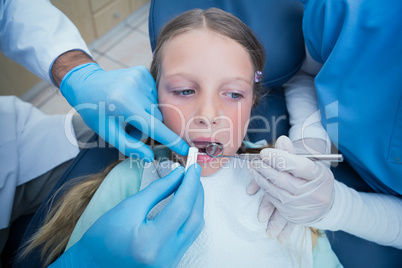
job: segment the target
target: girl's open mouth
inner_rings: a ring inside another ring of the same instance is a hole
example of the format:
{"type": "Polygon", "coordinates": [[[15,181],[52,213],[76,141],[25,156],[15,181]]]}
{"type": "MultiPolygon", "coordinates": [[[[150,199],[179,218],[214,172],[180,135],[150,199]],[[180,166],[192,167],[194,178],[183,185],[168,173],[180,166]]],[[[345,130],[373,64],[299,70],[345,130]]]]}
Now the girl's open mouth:
{"type": "Polygon", "coordinates": [[[198,155],[197,162],[204,163],[208,163],[214,161],[215,158],[210,156],[207,154],[205,149],[207,146],[208,145],[212,143],[216,143],[221,145],[222,144],[216,141],[212,142],[213,141],[193,141],[193,146],[197,147],[199,151],[199,153],[203,153],[203,155],[198,155]]]}

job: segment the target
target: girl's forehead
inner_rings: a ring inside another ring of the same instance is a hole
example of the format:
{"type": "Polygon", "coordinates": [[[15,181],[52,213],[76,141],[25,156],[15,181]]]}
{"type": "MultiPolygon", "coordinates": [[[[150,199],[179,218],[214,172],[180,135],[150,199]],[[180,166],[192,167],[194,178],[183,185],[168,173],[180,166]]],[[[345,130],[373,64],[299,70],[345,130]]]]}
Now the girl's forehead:
{"type": "Polygon", "coordinates": [[[238,73],[246,76],[248,81],[253,75],[253,65],[249,53],[242,45],[228,37],[222,35],[208,29],[196,29],[179,34],[171,39],[165,45],[162,52],[161,62],[162,72],[166,74],[166,70],[170,73],[180,72],[184,71],[189,72],[205,72],[210,73],[216,71],[220,73],[238,73]]]}
{"type": "Polygon", "coordinates": [[[240,43],[233,39],[229,37],[214,30],[207,28],[197,28],[179,33],[173,36],[165,42],[164,47],[169,47],[184,43],[193,43],[203,41],[202,43],[210,44],[211,46],[216,45],[215,42],[233,43],[234,46],[235,44],[245,51],[247,50],[244,47],[240,45],[240,43]]]}

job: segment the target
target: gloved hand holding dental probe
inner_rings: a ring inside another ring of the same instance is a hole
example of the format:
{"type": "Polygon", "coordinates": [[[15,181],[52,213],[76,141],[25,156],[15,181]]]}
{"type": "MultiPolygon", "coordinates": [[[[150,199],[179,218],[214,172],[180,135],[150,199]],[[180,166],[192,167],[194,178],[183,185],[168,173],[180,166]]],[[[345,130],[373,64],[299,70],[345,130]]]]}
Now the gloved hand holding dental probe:
{"type": "Polygon", "coordinates": [[[266,193],[261,203],[259,210],[259,220],[264,222],[269,220],[267,228],[267,233],[269,237],[274,238],[278,237],[280,241],[287,238],[291,233],[296,223],[297,224],[309,225],[322,219],[329,211],[334,201],[334,177],[328,166],[320,161],[312,161],[302,156],[294,154],[294,147],[290,139],[285,136],[280,136],[275,145],[275,149],[265,149],[260,152],[262,161],[259,165],[253,165],[251,172],[254,177],[255,182],[252,182],[247,190],[249,194],[253,194],[257,192],[260,186],[266,193]]]}
{"type": "Polygon", "coordinates": [[[184,175],[184,167],[178,167],[168,175],[152,183],[143,190],[123,201],[99,218],[88,230],[80,240],[53,263],[50,267],[175,267],[190,246],[202,231],[204,224],[203,212],[204,208],[204,191],[200,181],[201,167],[197,164],[193,164],[184,175]],[[169,204],[152,220],[147,219],[148,212],[159,202],[175,192],[169,204]]]}
{"type": "Polygon", "coordinates": [[[116,147],[119,151],[128,156],[137,157],[149,161],[154,158],[152,150],[140,141],[144,134],[165,145],[177,153],[185,156],[188,152],[189,146],[177,135],[165,126],[162,122],[162,115],[157,107],[157,95],[155,87],[155,81],[146,67],[140,66],[110,71],[105,71],[85,53],[77,50],[64,53],[56,59],[51,69],[52,76],[55,82],[60,88],[61,92],[70,104],[79,112],[86,124],[108,143],[116,147]],[[130,124],[133,128],[128,135],[126,131],[126,123],[130,124]]]}

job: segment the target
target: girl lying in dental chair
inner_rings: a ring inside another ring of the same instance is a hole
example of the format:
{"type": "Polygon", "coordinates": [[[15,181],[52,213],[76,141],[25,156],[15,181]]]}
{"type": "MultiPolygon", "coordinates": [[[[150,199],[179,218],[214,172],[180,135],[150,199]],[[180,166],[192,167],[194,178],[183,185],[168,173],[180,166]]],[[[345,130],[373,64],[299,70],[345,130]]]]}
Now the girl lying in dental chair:
{"type": "MultiPolygon", "coordinates": [[[[214,142],[222,145],[224,155],[234,155],[241,146],[247,129],[252,108],[263,94],[264,90],[261,85],[261,74],[265,60],[265,50],[249,28],[234,16],[215,8],[206,10],[192,10],[184,13],[166,24],[159,36],[151,68],[151,72],[157,84],[159,107],[166,125],[191,145],[203,151],[207,144],[214,142]]],[[[201,168],[201,182],[204,189],[204,211],[205,225],[202,232],[177,265],[183,267],[314,267],[324,260],[327,268],[341,266],[331,249],[325,236],[318,231],[304,226],[297,226],[286,240],[269,239],[266,234],[266,223],[259,222],[256,216],[264,193],[260,191],[251,196],[245,192],[252,179],[250,162],[227,158],[213,158],[204,154],[196,159],[201,168]]],[[[178,162],[185,165],[187,157],[174,154],[168,150],[155,147],[156,162],[150,163],[130,158],[108,169],[102,174],[81,180],[69,189],[49,214],[44,226],[35,234],[26,250],[26,254],[42,245],[45,265],[49,265],[62,253],[77,242],[96,220],[127,197],[135,194],[171,172],[173,163],[178,162]],[[72,204],[79,209],[70,209],[72,204]]],[[[153,208],[148,215],[148,221],[155,220],[172,197],[165,199],[153,208]]]]}

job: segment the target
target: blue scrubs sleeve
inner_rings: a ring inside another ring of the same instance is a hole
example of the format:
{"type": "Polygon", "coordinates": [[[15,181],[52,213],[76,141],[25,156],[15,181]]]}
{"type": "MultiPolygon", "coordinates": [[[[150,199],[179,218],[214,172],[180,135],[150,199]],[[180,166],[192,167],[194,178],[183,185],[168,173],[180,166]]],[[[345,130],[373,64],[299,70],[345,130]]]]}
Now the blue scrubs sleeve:
{"type": "Polygon", "coordinates": [[[323,67],[317,76],[315,82],[323,123],[334,143],[344,155],[346,159],[366,182],[376,191],[396,195],[402,195],[402,15],[402,1],[398,0],[305,0],[304,4],[303,33],[309,52],[316,61],[323,63],[323,67]]]}

